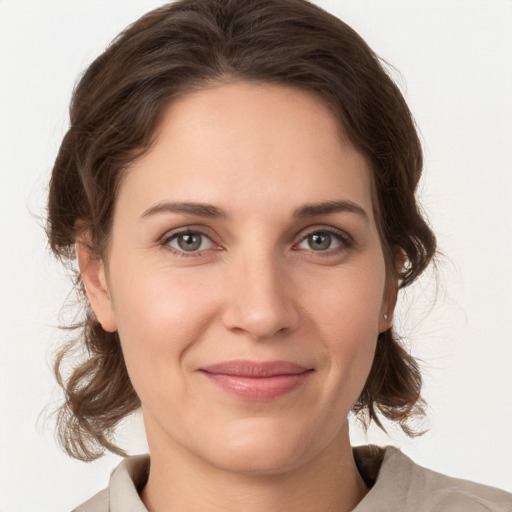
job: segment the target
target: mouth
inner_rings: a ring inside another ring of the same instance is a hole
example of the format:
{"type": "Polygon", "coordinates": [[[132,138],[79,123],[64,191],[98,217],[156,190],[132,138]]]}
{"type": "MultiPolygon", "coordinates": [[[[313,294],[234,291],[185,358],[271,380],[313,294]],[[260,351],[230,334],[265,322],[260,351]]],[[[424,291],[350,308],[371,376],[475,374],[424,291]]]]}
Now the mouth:
{"type": "Polygon", "coordinates": [[[258,362],[239,360],[241,361],[230,361],[219,363],[199,369],[215,386],[230,394],[246,400],[263,401],[275,399],[291,392],[303,384],[314,371],[314,368],[308,368],[294,363],[282,361],[258,362]]]}

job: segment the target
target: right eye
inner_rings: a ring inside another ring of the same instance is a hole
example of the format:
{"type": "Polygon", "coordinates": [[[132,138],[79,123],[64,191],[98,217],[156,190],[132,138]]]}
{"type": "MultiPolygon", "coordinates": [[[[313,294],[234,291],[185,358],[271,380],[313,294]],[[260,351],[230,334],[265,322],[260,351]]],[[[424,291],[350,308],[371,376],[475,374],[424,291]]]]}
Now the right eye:
{"type": "Polygon", "coordinates": [[[344,233],[342,231],[331,228],[321,228],[310,232],[304,236],[300,242],[295,247],[301,250],[308,250],[318,254],[331,254],[341,252],[350,248],[353,244],[352,240],[344,233]]]}
{"type": "Polygon", "coordinates": [[[164,241],[164,245],[170,247],[173,251],[181,254],[185,256],[188,253],[198,253],[204,250],[212,249],[213,245],[213,241],[204,233],[189,231],[176,233],[170,236],[164,241]]]}

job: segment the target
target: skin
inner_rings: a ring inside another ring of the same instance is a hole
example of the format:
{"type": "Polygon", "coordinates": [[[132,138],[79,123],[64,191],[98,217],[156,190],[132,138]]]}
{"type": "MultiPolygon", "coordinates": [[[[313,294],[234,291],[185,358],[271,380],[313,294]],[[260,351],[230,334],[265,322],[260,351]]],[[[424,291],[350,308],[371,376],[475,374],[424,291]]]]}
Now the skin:
{"type": "Polygon", "coordinates": [[[150,511],[257,511],[280,510],[309,511],[352,510],[367,491],[353,460],[346,419],[369,374],[378,334],[390,326],[395,295],[389,284],[372,205],[371,173],[365,158],[347,142],[334,115],[316,96],[283,87],[241,83],[225,84],[185,95],[168,106],[151,149],[127,171],[117,198],[107,265],[90,257],[84,245],[79,244],[79,256],[84,282],[93,308],[104,329],[119,333],[130,378],[141,400],[151,457],[151,474],[141,497],[150,511]],[[290,361],[312,370],[299,388],[271,400],[245,400],[213,385],[200,369],[210,364],[239,359],[255,361],[290,361]],[[223,211],[225,215],[215,218],[200,212],[171,211],[163,203],[205,203],[223,211]],[[197,234],[201,248],[187,252],[176,232],[184,229],[197,234]],[[346,202],[340,211],[309,211],[304,207],[326,202],[346,202]]]}

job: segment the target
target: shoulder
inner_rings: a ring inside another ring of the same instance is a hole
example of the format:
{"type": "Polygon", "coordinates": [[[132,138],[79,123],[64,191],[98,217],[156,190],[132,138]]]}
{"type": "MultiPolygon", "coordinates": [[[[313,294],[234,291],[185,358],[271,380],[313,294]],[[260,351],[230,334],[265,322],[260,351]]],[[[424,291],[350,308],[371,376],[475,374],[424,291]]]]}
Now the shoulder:
{"type": "Polygon", "coordinates": [[[150,463],[149,456],[145,455],[128,457],[122,461],[112,473],[110,479],[108,488],[100,492],[78,507],[73,510],[73,512],[147,512],[140,498],[139,493],[145,484],[149,473],[149,467],[150,463]]]}
{"type": "Polygon", "coordinates": [[[374,447],[365,447],[361,449],[355,449],[355,457],[362,459],[364,464],[371,466],[368,460],[377,459],[382,461],[373,487],[354,512],[387,511],[408,511],[415,510],[427,512],[512,512],[512,495],[502,490],[476,483],[447,476],[423,467],[417,464],[397,449],[392,447],[381,449],[374,447]]]}
{"type": "Polygon", "coordinates": [[[72,512],[109,512],[109,500],[108,489],[104,489],[98,493],[81,505],[73,510],[72,512]]]}

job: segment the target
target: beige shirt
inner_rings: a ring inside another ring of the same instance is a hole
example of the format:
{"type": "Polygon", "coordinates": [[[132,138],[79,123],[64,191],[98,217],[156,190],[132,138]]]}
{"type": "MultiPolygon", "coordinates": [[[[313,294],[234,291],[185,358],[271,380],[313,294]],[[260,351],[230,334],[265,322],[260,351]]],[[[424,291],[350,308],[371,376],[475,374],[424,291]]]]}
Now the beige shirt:
{"type": "MultiPolygon", "coordinates": [[[[452,478],[424,468],[416,464],[394,447],[382,448],[372,446],[354,447],[354,457],[360,472],[371,489],[353,512],[512,512],[512,495],[502,490],[463,480],[452,478]]],[[[74,512],[148,512],[138,494],[144,486],[149,472],[149,455],[127,457],[113,472],[108,487],[74,510],[74,512]]]]}

